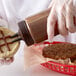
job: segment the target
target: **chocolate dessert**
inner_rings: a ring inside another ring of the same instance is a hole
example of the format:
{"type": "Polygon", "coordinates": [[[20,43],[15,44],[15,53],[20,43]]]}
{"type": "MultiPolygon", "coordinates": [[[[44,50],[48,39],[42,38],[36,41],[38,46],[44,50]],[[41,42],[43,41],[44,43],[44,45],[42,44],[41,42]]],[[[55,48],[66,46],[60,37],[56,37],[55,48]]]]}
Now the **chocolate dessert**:
{"type": "Polygon", "coordinates": [[[58,43],[56,44],[51,44],[43,48],[43,53],[42,53],[45,58],[50,58],[58,60],[59,59],[65,59],[70,58],[72,61],[73,63],[75,59],[76,61],[75,57],[76,59],[76,45],[71,43],[58,43]]]}

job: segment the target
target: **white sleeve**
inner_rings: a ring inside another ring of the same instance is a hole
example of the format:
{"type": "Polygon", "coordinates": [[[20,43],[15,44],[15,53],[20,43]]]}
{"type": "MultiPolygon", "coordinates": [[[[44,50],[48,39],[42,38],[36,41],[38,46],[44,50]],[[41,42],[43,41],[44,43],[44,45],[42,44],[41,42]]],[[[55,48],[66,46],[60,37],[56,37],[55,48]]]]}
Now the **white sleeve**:
{"type": "Polygon", "coordinates": [[[48,1],[50,0],[2,0],[2,2],[6,15],[7,20],[9,25],[9,28],[15,31],[17,31],[18,28],[17,23],[22,20],[23,20],[27,17],[31,15],[35,14],[47,8],[50,2],[48,1]],[[14,27],[15,27],[15,28],[14,29],[14,27]]]}

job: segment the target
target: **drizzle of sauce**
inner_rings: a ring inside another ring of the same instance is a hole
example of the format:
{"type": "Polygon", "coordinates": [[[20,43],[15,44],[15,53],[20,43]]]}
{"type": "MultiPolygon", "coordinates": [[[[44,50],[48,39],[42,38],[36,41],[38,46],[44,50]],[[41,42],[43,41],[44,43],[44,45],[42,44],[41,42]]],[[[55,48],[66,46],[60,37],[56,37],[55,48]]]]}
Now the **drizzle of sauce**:
{"type": "Polygon", "coordinates": [[[1,53],[5,53],[4,52],[1,48],[4,46],[6,46],[8,49],[9,52],[10,50],[9,44],[12,44],[12,42],[8,42],[5,40],[11,37],[9,35],[7,36],[4,35],[3,31],[0,30],[0,34],[3,36],[0,38],[1,41],[2,39],[5,43],[4,44],[0,44],[0,49],[1,53]]]}

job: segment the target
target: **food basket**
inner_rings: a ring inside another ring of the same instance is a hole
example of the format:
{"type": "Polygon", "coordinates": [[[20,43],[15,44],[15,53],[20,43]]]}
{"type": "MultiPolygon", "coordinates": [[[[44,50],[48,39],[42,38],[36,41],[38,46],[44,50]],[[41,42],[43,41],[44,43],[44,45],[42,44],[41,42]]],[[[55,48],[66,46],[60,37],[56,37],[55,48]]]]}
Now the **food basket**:
{"type": "MultiPolygon", "coordinates": [[[[70,75],[76,76],[76,65],[64,64],[51,61],[47,61],[49,62],[41,63],[41,65],[51,70],[65,74],[70,75]]],[[[63,43],[61,42],[54,42],[50,43],[48,42],[44,42],[44,44],[52,44],[63,43]]]]}

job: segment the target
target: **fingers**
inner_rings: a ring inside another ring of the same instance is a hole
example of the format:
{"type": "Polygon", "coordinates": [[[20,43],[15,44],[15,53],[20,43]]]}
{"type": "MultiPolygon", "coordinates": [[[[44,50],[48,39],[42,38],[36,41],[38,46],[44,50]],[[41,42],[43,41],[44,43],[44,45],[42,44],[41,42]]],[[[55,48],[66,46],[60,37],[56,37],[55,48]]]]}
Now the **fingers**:
{"type": "Polygon", "coordinates": [[[58,25],[59,33],[64,36],[68,35],[68,30],[66,28],[65,19],[63,15],[61,13],[61,15],[58,21],[58,25]]]}
{"type": "Polygon", "coordinates": [[[73,33],[76,32],[76,26],[74,24],[74,19],[73,21],[74,13],[73,8],[73,4],[72,0],[70,0],[70,1],[66,8],[66,26],[69,32],[73,33]]]}
{"type": "Polygon", "coordinates": [[[61,12],[57,15],[59,15],[58,18],[58,29],[60,34],[64,36],[68,35],[68,30],[66,28],[66,24],[65,17],[63,13],[64,13],[64,8],[63,8],[59,11],[61,12]]]}
{"type": "Polygon", "coordinates": [[[64,2],[60,5],[56,5],[58,4],[54,1],[51,3],[50,8],[51,6],[51,11],[47,20],[47,29],[48,39],[51,40],[53,38],[55,29],[53,28],[55,28],[55,24],[57,21],[58,18],[58,29],[60,34],[64,36],[68,35],[68,31],[69,32],[73,33],[76,32],[76,11],[75,6],[73,2],[73,0],[68,0],[64,2]],[[64,9],[64,7],[65,7],[65,8],[64,9]]]}
{"type": "Polygon", "coordinates": [[[47,20],[47,29],[48,39],[51,40],[52,40],[52,39],[54,35],[54,29],[57,18],[56,15],[55,7],[52,8],[47,20]]]}

